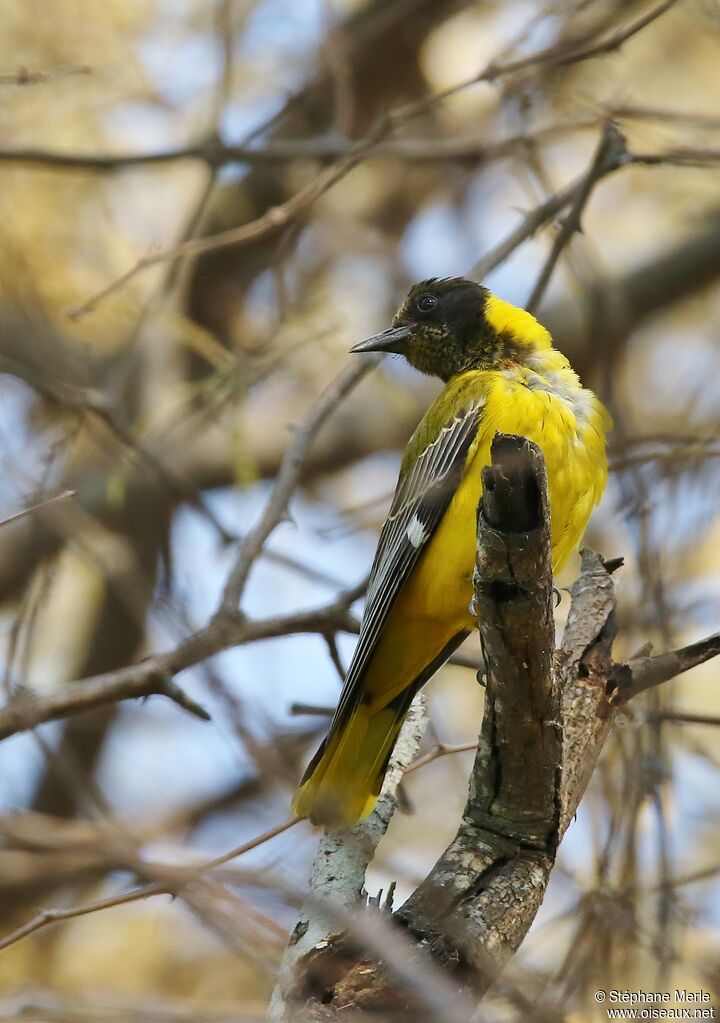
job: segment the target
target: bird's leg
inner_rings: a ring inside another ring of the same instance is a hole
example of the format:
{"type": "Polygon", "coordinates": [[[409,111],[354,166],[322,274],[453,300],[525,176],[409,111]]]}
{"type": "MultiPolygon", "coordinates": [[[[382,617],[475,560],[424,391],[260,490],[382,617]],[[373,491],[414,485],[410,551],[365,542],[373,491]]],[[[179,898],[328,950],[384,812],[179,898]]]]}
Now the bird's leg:
{"type": "Polygon", "coordinates": [[[480,632],[480,637],[481,655],[483,663],[483,668],[478,669],[476,676],[476,681],[481,687],[486,688],[489,676],[489,665],[482,635],[480,632]]]}

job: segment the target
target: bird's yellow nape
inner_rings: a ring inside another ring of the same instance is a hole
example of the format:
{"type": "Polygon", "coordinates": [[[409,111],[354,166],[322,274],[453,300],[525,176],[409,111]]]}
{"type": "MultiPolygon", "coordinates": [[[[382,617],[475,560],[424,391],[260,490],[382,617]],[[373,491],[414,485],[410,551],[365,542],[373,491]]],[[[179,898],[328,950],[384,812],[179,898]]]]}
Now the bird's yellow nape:
{"type": "Polygon", "coordinates": [[[484,310],[486,321],[498,335],[510,335],[514,341],[542,350],[550,349],[552,345],[552,338],[547,329],[538,322],[532,314],[525,310],[514,306],[488,292],[484,310]]]}

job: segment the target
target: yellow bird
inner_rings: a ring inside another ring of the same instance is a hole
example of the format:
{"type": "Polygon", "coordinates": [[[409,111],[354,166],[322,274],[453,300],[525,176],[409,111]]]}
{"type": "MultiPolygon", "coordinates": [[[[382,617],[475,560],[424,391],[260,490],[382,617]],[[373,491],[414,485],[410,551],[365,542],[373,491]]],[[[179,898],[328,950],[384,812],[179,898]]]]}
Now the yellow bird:
{"type": "Polygon", "coordinates": [[[491,443],[497,431],[525,436],[539,445],[546,461],[551,513],[553,571],[560,570],[578,546],[592,510],[601,497],[607,478],[605,434],[612,422],[599,399],[582,385],[565,357],[553,348],[550,334],[530,313],[500,300],[479,284],[459,279],[430,279],[414,286],[395,315],[392,328],[355,346],[351,352],[392,352],[401,354],[419,371],[440,377],[447,384],[420,422],[407,446],[389,516],[382,528],[370,578],[360,635],[328,734],[309,765],[294,798],[293,813],[318,823],[348,825],[369,814],[375,805],[396,738],[414,696],[462,642],[476,624],[469,610],[476,543],[476,513],[481,493],[481,470],[489,464],[491,443]]]}

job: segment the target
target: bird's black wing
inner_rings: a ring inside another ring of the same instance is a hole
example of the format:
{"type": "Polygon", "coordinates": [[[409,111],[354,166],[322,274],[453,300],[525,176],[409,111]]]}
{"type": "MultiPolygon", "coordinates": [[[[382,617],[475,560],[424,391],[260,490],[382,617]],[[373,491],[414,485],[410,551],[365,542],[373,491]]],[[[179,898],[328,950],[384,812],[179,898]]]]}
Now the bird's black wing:
{"type": "Polygon", "coordinates": [[[461,479],[469,449],[475,436],[477,419],[483,400],[479,399],[460,412],[440,430],[437,437],[424,449],[404,476],[399,480],[388,517],[382,529],[371,573],[359,639],[348,671],[333,723],[333,729],[355,703],[358,689],[377,644],[383,626],[394,603],[417,563],[425,546],[437,527],[461,479]]]}

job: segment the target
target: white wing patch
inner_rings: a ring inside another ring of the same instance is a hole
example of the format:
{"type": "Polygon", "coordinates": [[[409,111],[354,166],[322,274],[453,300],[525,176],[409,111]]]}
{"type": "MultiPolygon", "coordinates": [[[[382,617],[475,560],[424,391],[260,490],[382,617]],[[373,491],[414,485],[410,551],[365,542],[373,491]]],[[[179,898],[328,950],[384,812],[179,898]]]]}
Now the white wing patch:
{"type": "Polygon", "coordinates": [[[406,531],[407,538],[414,548],[418,548],[423,545],[428,538],[428,535],[423,524],[415,513],[408,525],[406,531]]]}

